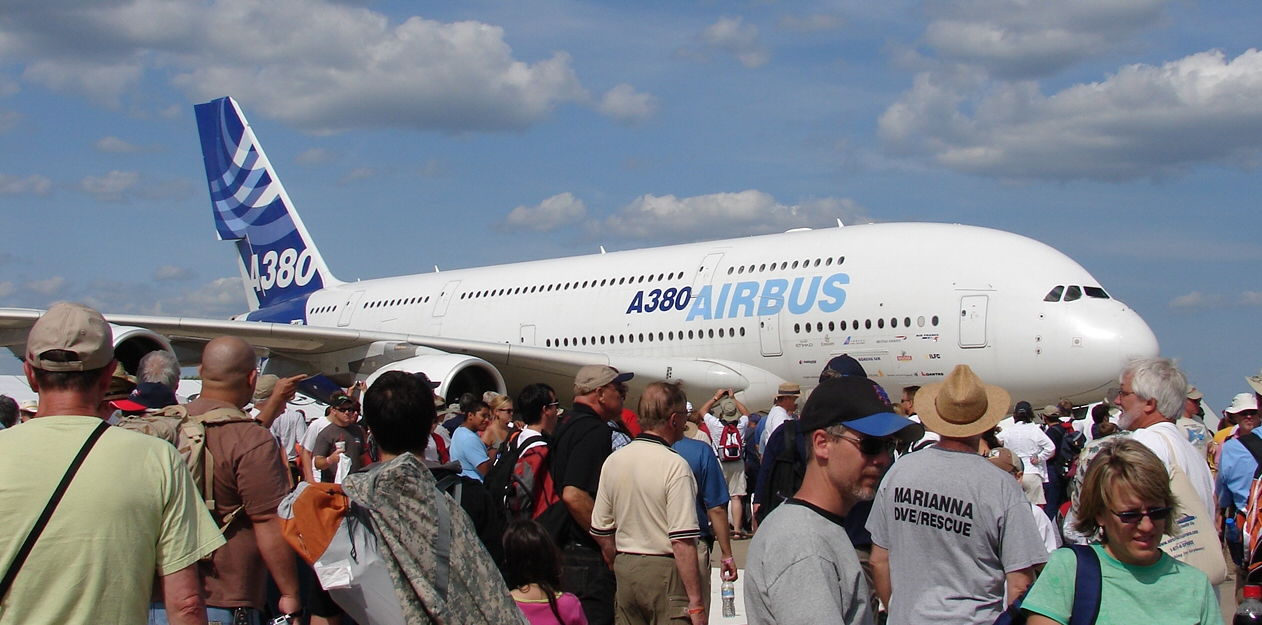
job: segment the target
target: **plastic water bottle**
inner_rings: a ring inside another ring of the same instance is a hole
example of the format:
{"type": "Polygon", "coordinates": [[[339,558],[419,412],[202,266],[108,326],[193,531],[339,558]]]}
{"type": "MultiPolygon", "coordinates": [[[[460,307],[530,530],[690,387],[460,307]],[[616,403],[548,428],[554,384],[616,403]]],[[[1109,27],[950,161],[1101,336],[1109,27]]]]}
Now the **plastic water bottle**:
{"type": "Polygon", "coordinates": [[[1233,620],[1233,625],[1245,625],[1262,624],[1262,586],[1252,585],[1248,585],[1244,587],[1244,600],[1238,607],[1233,620]]]}
{"type": "MultiPolygon", "coordinates": [[[[733,581],[723,581],[721,585],[722,615],[725,618],[731,618],[736,616],[735,597],[735,587],[733,581]]],[[[1262,610],[1262,604],[1258,607],[1262,610]]]]}

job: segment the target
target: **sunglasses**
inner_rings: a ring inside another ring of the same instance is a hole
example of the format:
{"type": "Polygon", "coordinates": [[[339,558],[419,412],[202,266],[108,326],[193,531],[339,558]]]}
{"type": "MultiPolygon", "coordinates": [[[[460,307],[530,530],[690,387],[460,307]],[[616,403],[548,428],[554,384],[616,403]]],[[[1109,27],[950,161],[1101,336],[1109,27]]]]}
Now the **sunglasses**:
{"type": "Polygon", "coordinates": [[[851,437],[841,434],[838,438],[846,440],[856,445],[861,454],[868,456],[891,455],[895,450],[897,445],[897,441],[891,438],[865,437],[863,438],[851,437]]]}
{"type": "Polygon", "coordinates": [[[1148,517],[1154,522],[1166,520],[1170,515],[1173,510],[1169,507],[1159,507],[1146,510],[1133,510],[1113,513],[1120,521],[1126,524],[1135,524],[1141,521],[1144,517],[1148,517]]]}

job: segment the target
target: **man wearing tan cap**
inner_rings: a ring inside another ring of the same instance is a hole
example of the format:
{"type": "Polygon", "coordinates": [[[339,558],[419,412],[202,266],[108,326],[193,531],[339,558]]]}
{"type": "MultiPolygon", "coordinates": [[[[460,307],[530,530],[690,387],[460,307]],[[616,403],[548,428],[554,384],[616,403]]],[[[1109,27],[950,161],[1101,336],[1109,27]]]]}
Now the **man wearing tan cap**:
{"type": "Polygon", "coordinates": [[[923,387],[914,400],[923,425],[942,436],[935,445],[903,457],[890,469],[880,486],[867,526],[873,539],[871,561],[878,594],[889,609],[890,625],[930,623],[991,624],[1005,608],[1005,596],[1013,601],[1032,583],[1034,569],[1049,558],[1019,483],[976,453],[981,436],[1005,417],[1011,401],[1005,389],[983,383],[969,367],[958,364],[942,382],[923,387]]]}
{"type": "MultiPolygon", "coordinates": [[[[628,382],[635,375],[606,365],[587,365],[580,369],[575,377],[573,410],[555,429],[551,446],[551,472],[554,485],[569,516],[560,523],[560,540],[565,566],[561,590],[577,595],[590,625],[606,625],[614,622],[615,576],[603,560],[600,548],[591,534],[593,508],[599,485],[602,467],[612,451],[612,430],[607,421],[621,415],[628,382]]],[[[550,514],[546,510],[539,520],[543,522],[550,514]]]]}
{"type": "Polygon", "coordinates": [[[53,305],[33,326],[27,339],[24,371],[31,388],[40,395],[39,411],[29,423],[0,435],[0,473],[9,477],[0,484],[0,562],[13,586],[0,589],[0,623],[145,623],[156,574],[171,623],[207,623],[196,563],[225,543],[202,501],[182,458],[170,444],[150,436],[108,426],[98,412],[116,366],[111,329],[99,312],[79,304],[61,303],[53,305]],[[32,531],[47,501],[55,509],[40,532],[32,531]],[[68,485],[59,501],[52,495],[68,475],[68,485]],[[26,541],[33,545],[24,561],[16,555],[26,541]],[[84,456],[79,471],[68,472],[78,454],[84,456]]]}
{"type": "Polygon", "coordinates": [[[773,399],[773,406],[766,416],[766,422],[759,444],[759,450],[760,454],[764,452],[768,441],[775,430],[781,426],[785,421],[796,418],[797,403],[801,395],[800,385],[792,382],[786,382],[779,385],[776,395],[773,399]]]}

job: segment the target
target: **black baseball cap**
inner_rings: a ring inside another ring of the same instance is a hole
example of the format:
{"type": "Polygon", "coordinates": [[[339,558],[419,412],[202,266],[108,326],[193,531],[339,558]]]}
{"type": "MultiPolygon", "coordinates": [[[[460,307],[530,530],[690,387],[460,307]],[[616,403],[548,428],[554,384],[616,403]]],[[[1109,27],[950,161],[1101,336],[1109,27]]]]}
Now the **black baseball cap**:
{"type": "Polygon", "coordinates": [[[802,431],[810,431],[840,424],[867,436],[878,437],[896,436],[905,441],[917,440],[923,436],[924,428],[919,424],[895,413],[886,393],[878,384],[866,378],[849,376],[824,380],[813,390],[804,407],[800,419],[802,431]]]}
{"type": "Polygon", "coordinates": [[[1013,415],[1025,414],[1025,415],[1033,416],[1033,410],[1031,404],[1027,401],[1018,401],[1014,408],[1013,415]]]}

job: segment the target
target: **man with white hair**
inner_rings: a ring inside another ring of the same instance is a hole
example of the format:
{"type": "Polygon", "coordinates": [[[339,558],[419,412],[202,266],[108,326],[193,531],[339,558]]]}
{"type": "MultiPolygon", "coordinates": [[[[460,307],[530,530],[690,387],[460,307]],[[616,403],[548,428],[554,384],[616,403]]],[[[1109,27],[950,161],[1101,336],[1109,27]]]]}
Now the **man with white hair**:
{"type": "Polygon", "coordinates": [[[180,365],[175,355],[167,351],[159,349],[145,354],[138,362],[136,373],[136,383],[161,383],[173,392],[177,392],[180,376],[180,365]]]}
{"type": "Polygon", "coordinates": [[[1120,390],[1117,402],[1123,411],[1118,423],[1122,429],[1131,431],[1134,438],[1154,452],[1170,471],[1175,464],[1186,474],[1208,512],[1214,510],[1214,486],[1207,462],[1176,425],[1174,420],[1183,413],[1188,386],[1186,377],[1169,358],[1139,358],[1130,361],[1120,375],[1120,390]]]}

